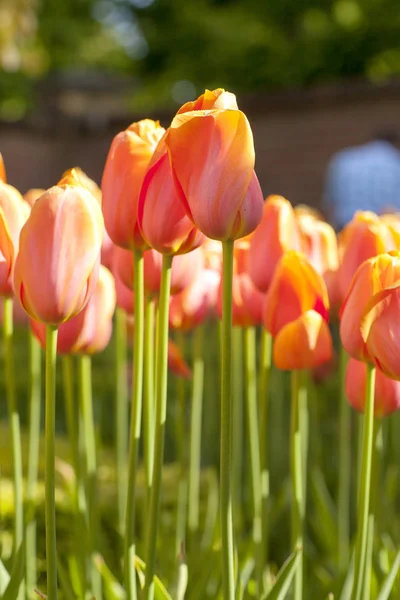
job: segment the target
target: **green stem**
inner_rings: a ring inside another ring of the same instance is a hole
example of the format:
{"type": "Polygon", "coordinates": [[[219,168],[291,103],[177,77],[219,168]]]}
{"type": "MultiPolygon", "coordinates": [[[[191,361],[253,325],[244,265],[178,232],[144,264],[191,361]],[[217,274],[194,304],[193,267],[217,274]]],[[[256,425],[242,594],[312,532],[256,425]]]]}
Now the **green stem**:
{"type": "Polygon", "coordinates": [[[199,531],[200,482],[201,462],[202,421],[203,405],[204,371],[204,362],[203,347],[204,331],[202,326],[198,326],[193,333],[193,366],[192,399],[190,429],[189,489],[188,529],[192,533],[199,531]]]}
{"type": "Polygon", "coordinates": [[[343,573],[348,568],[350,552],[349,542],[350,538],[350,512],[351,482],[351,410],[345,394],[345,375],[348,357],[343,347],[340,347],[340,381],[339,450],[339,470],[338,493],[338,561],[340,569],[343,573]]]}
{"type": "Polygon", "coordinates": [[[244,453],[243,449],[244,441],[244,435],[243,414],[244,410],[243,395],[243,331],[242,327],[234,326],[232,331],[233,341],[232,353],[233,369],[233,435],[235,442],[232,449],[233,454],[232,459],[233,462],[232,481],[235,511],[234,518],[235,531],[240,534],[242,528],[243,512],[242,508],[243,504],[243,475],[244,453]]]}
{"type": "Polygon", "coordinates": [[[159,515],[160,509],[161,484],[164,446],[167,399],[168,329],[168,319],[170,292],[172,257],[163,255],[160,294],[158,318],[156,374],[156,411],[153,477],[149,512],[147,522],[146,557],[146,565],[145,582],[143,596],[144,600],[153,600],[154,594],[154,578],[159,515]]]}
{"type": "MultiPolygon", "coordinates": [[[[300,413],[301,379],[302,375],[300,371],[296,370],[292,372],[291,428],[291,470],[293,495],[291,507],[292,543],[292,551],[300,547],[303,548],[304,542],[304,510],[305,506],[304,497],[304,484],[303,480],[304,472],[303,459],[302,421],[300,413]]],[[[303,562],[301,554],[294,580],[294,600],[301,600],[303,596],[303,562]]]]}
{"type": "MultiPolygon", "coordinates": [[[[187,427],[186,420],[187,398],[187,390],[186,379],[177,376],[176,381],[177,388],[176,417],[176,447],[177,461],[179,465],[179,478],[178,491],[177,514],[176,547],[176,554],[178,562],[178,574],[181,561],[180,556],[185,544],[185,536],[187,512],[188,487],[187,474],[187,427]]],[[[178,330],[176,333],[176,339],[182,355],[185,356],[185,337],[182,331],[178,330]]]]}
{"type": "Polygon", "coordinates": [[[144,460],[146,476],[147,490],[147,501],[150,497],[154,457],[154,353],[155,331],[155,299],[147,296],[145,304],[145,322],[144,345],[144,389],[143,412],[143,423],[144,429],[143,433],[144,441],[144,460]]]}
{"type": "Polygon", "coordinates": [[[235,595],[234,554],[233,525],[232,490],[232,441],[233,419],[232,384],[232,290],[234,244],[232,240],[223,241],[223,282],[222,321],[221,368],[222,375],[221,382],[221,424],[220,447],[220,518],[222,553],[222,572],[223,594],[224,600],[233,600],[235,595]]]}
{"type": "Polygon", "coordinates": [[[272,335],[267,331],[262,328],[261,337],[261,350],[259,380],[260,416],[260,453],[261,475],[262,513],[262,525],[263,553],[264,551],[263,562],[265,566],[268,562],[268,539],[269,535],[268,518],[268,509],[270,486],[270,478],[268,460],[268,404],[269,396],[268,391],[272,362],[272,335]]]}
{"type": "Polygon", "coordinates": [[[119,532],[122,534],[124,530],[125,516],[126,488],[126,468],[128,449],[128,417],[129,413],[128,394],[127,361],[127,338],[126,313],[119,306],[116,310],[115,325],[115,398],[116,409],[115,430],[116,472],[118,507],[118,524],[119,532]]]}
{"type": "Polygon", "coordinates": [[[36,563],[37,559],[36,548],[36,523],[35,512],[38,475],[41,413],[41,352],[40,343],[29,329],[29,342],[30,354],[29,358],[30,374],[30,395],[29,418],[29,438],[28,461],[27,490],[27,500],[32,508],[32,519],[27,523],[26,532],[26,543],[25,566],[27,597],[32,597],[31,590],[35,589],[37,585],[37,567],[36,563]]]}
{"type": "Polygon", "coordinates": [[[358,510],[358,526],[355,550],[355,560],[354,579],[351,600],[361,600],[367,549],[368,537],[368,522],[370,499],[371,470],[374,422],[374,400],[375,378],[375,371],[374,367],[368,364],[367,368],[366,397],[364,419],[362,455],[360,479],[360,492],[358,510]]]}
{"type": "Polygon", "coordinates": [[[52,600],[57,600],[58,595],[57,584],[57,567],[56,534],[55,493],[55,435],[56,377],[57,336],[58,332],[57,328],[47,324],[46,329],[46,362],[45,385],[45,512],[46,546],[47,586],[47,597],[52,600]]]}
{"type": "Polygon", "coordinates": [[[95,565],[94,560],[97,547],[98,517],[97,502],[97,472],[96,441],[93,408],[91,368],[91,357],[88,355],[79,355],[78,359],[80,407],[82,420],[85,461],[85,475],[89,541],[89,546],[91,555],[90,572],[92,588],[92,592],[96,600],[101,600],[102,595],[101,576],[95,565]]]}
{"type": "Polygon", "coordinates": [[[262,499],[259,432],[257,403],[256,366],[256,332],[255,327],[246,327],[244,332],[245,336],[245,367],[247,394],[246,392],[248,442],[249,446],[250,466],[253,508],[253,540],[256,565],[257,593],[257,597],[262,597],[264,592],[263,573],[265,564],[262,531],[262,499]]]}
{"type": "Polygon", "coordinates": [[[137,468],[141,427],[143,380],[143,354],[144,332],[144,268],[143,253],[138,250],[134,250],[133,258],[134,262],[134,286],[135,294],[134,317],[133,365],[132,402],[129,441],[128,475],[125,530],[125,549],[124,554],[125,582],[127,597],[132,600],[137,598],[137,592],[135,568],[136,542],[136,496],[137,468]]]}

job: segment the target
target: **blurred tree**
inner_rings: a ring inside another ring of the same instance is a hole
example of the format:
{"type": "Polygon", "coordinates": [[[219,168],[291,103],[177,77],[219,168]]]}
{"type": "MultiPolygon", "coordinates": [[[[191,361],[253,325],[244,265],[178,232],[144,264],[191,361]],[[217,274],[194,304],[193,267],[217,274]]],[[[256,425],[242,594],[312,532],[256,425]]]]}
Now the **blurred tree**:
{"type": "Polygon", "coordinates": [[[132,101],[136,108],[149,108],[180,103],[193,96],[205,87],[224,86],[238,92],[268,90],[273,88],[306,85],[316,81],[327,81],[343,77],[365,75],[373,79],[383,79],[400,71],[400,14],[397,0],[89,0],[0,0],[0,57],[3,70],[0,76],[0,114],[9,111],[11,117],[26,110],[32,100],[32,82],[52,71],[81,68],[114,71],[134,76],[135,88],[132,101]]]}

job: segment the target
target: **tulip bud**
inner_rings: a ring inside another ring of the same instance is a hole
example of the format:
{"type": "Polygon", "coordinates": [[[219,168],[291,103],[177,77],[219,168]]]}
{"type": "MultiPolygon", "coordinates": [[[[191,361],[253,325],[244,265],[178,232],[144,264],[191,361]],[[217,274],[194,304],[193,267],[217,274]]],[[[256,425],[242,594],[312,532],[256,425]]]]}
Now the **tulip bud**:
{"type": "Polygon", "coordinates": [[[142,237],[137,220],[138,202],[144,176],[155,149],[165,130],[156,122],[146,119],[133,124],[124,131],[117,134],[112,143],[107,157],[102,180],[103,206],[102,206],[105,224],[108,234],[116,245],[128,249],[145,249],[147,245],[142,237]]]}
{"type": "MultiPolygon", "coordinates": [[[[377,368],[375,379],[374,410],[375,417],[380,417],[385,416],[399,409],[400,407],[400,382],[389,378],[377,368]]],[[[354,409],[360,412],[364,412],[366,393],[366,377],[367,365],[363,362],[350,358],[347,365],[345,380],[345,391],[349,402],[354,409]]]]}
{"type": "Polygon", "coordinates": [[[29,218],[21,231],[19,253],[16,261],[14,282],[16,295],[27,313],[34,319],[53,325],[58,325],[79,313],[85,306],[94,290],[98,276],[103,225],[100,207],[91,194],[82,188],[67,185],[51,187],[34,205],[29,218]]]}
{"type": "Polygon", "coordinates": [[[252,281],[261,292],[266,292],[271,282],[277,264],[283,254],[289,250],[301,250],[301,240],[298,226],[292,206],[289,201],[281,196],[272,195],[268,197],[264,205],[262,220],[251,239],[248,261],[248,269],[252,281]]]}
{"type": "Polygon", "coordinates": [[[180,293],[173,296],[170,301],[169,318],[169,322],[171,327],[176,329],[187,330],[193,329],[202,323],[208,316],[214,312],[217,302],[217,295],[221,277],[220,273],[211,269],[204,269],[200,270],[193,282],[180,293]]]}
{"type": "Polygon", "coordinates": [[[255,229],[261,220],[263,200],[258,180],[254,172],[255,153],[252,132],[246,116],[233,106],[232,96],[227,97],[221,89],[214,92],[207,92],[194,104],[208,107],[201,110],[187,110],[183,107],[174,118],[165,137],[176,187],[186,212],[195,225],[207,236],[221,241],[243,237],[255,229]]]}
{"type": "Polygon", "coordinates": [[[99,187],[96,182],[89,177],[80,167],[74,167],[64,172],[61,179],[57,185],[76,185],[85,189],[91,193],[94,198],[98,201],[101,206],[102,202],[102,196],[101,191],[99,187]]]}
{"type": "Polygon", "coordinates": [[[30,188],[23,196],[24,200],[28,203],[31,208],[38,198],[47,190],[40,188],[30,188]]]}

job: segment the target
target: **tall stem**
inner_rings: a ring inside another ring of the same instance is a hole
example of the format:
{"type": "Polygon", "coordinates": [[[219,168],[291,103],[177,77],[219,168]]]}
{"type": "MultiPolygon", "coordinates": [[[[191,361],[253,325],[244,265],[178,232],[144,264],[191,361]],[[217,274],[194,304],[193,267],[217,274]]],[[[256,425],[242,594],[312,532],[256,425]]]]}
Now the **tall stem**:
{"type": "Polygon", "coordinates": [[[144,403],[143,407],[144,443],[144,460],[146,476],[147,490],[147,500],[149,500],[151,487],[154,456],[154,363],[155,329],[155,306],[156,302],[154,298],[147,297],[145,304],[145,322],[144,345],[144,403]]]}
{"type": "Polygon", "coordinates": [[[252,489],[253,511],[253,540],[256,565],[257,591],[257,597],[262,597],[264,585],[263,583],[264,555],[262,532],[262,504],[261,481],[260,448],[257,401],[256,368],[256,332],[255,327],[245,327],[245,363],[246,383],[247,425],[250,461],[251,483],[252,489]]]}
{"type": "Polygon", "coordinates": [[[340,392],[339,457],[338,505],[338,560],[341,571],[348,569],[349,559],[349,537],[350,515],[351,468],[351,410],[345,394],[345,374],[348,357],[343,347],[340,347],[340,392]]]}
{"type": "Polygon", "coordinates": [[[116,472],[118,507],[118,526],[121,534],[124,530],[125,517],[126,487],[126,469],[128,450],[128,417],[129,413],[128,394],[127,361],[127,338],[126,315],[125,311],[117,306],[115,320],[115,401],[116,409],[115,432],[116,472]]]}
{"type": "Polygon", "coordinates": [[[143,352],[144,330],[144,269],[143,252],[134,249],[134,289],[135,295],[134,318],[133,363],[132,401],[129,444],[128,479],[125,530],[125,565],[125,583],[128,599],[133,600],[137,599],[137,593],[135,569],[136,539],[136,493],[137,467],[141,426],[143,379],[143,352]]]}
{"type": "Polygon", "coordinates": [[[161,489],[161,483],[164,448],[165,429],[167,400],[167,372],[168,350],[168,319],[170,292],[172,257],[163,254],[160,295],[158,318],[157,341],[156,380],[156,409],[153,477],[149,512],[147,522],[146,557],[146,568],[144,592],[143,596],[144,600],[152,600],[154,596],[154,579],[156,552],[156,544],[158,529],[161,489]]]}
{"type": "MultiPolygon", "coordinates": [[[[304,541],[304,511],[305,507],[304,496],[304,471],[303,458],[302,421],[300,411],[300,397],[302,384],[301,379],[302,375],[300,371],[294,370],[292,374],[291,426],[291,469],[293,497],[291,507],[292,512],[291,516],[292,534],[292,549],[303,547],[304,541]]],[[[303,594],[303,561],[301,555],[294,579],[294,600],[302,600],[303,594]]]]}
{"type": "Polygon", "coordinates": [[[57,328],[47,324],[46,329],[46,363],[45,386],[45,517],[46,539],[47,595],[52,600],[57,600],[58,595],[57,582],[56,526],[55,501],[55,424],[56,388],[55,383],[57,347],[57,328]]]}
{"type": "MultiPolygon", "coordinates": [[[[188,490],[187,471],[188,441],[186,417],[187,403],[187,387],[185,378],[176,377],[176,432],[175,436],[177,461],[179,465],[179,481],[178,490],[177,513],[176,548],[176,554],[178,561],[178,572],[181,552],[185,544],[185,539],[187,512],[188,490]]],[[[182,356],[185,356],[185,336],[182,330],[176,331],[176,339],[182,356]]]]}
{"type": "Polygon", "coordinates": [[[222,318],[221,369],[222,374],[221,383],[221,415],[220,456],[220,518],[222,553],[222,571],[223,593],[224,600],[233,600],[235,595],[234,558],[233,523],[232,490],[232,441],[233,419],[232,384],[232,292],[233,264],[233,256],[234,244],[232,240],[223,242],[223,285],[222,318]]]}
{"type": "Polygon", "coordinates": [[[269,396],[268,391],[272,360],[272,335],[267,331],[262,328],[261,337],[261,351],[259,373],[260,422],[260,454],[261,476],[262,514],[263,563],[265,566],[268,562],[268,539],[269,535],[268,518],[268,507],[270,487],[270,478],[268,460],[268,404],[269,396]]]}
{"type": "MultiPolygon", "coordinates": [[[[41,352],[40,343],[29,329],[29,346],[30,394],[29,417],[29,439],[28,462],[27,491],[27,500],[33,507],[36,503],[36,497],[38,477],[39,451],[41,414],[41,352]]],[[[27,597],[31,597],[29,591],[35,589],[37,584],[36,551],[36,519],[35,516],[27,523],[26,532],[26,545],[25,564],[27,597]]]]}
{"type": "Polygon", "coordinates": [[[193,370],[192,393],[190,428],[190,447],[189,470],[189,491],[188,528],[191,533],[197,532],[199,528],[200,483],[201,461],[202,422],[203,402],[204,374],[203,336],[203,326],[198,326],[193,333],[193,370]]]}
{"type": "Polygon", "coordinates": [[[364,418],[363,438],[360,481],[360,490],[358,510],[358,526],[355,550],[355,558],[354,579],[351,600],[361,600],[367,549],[368,535],[368,521],[370,501],[370,494],[371,472],[374,420],[374,400],[375,378],[375,371],[374,367],[368,364],[367,369],[366,396],[364,418]]]}
{"type": "Polygon", "coordinates": [[[87,508],[89,531],[89,543],[91,555],[90,571],[93,595],[97,600],[101,600],[102,594],[101,577],[94,563],[94,558],[97,547],[98,524],[97,493],[97,467],[95,431],[93,409],[91,366],[91,357],[88,355],[80,355],[78,359],[79,377],[80,403],[83,431],[83,435],[85,458],[85,471],[87,508]]]}
{"type": "Polygon", "coordinates": [[[239,535],[242,529],[243,509],[242,511],[244,493],[243,492],[244,438],[244,422],[243,416],[244,411],[243,392],[244,383],[243,370],[243,328],[238,326],[233,326],[232,334],[233,344],[232,350],[233,378],[233,438],[235,442],[232,449],[232,459],[233,463],[232,480],[234,504],[236,508],[234,516],[234,522],[235,530],[239,535]]]}

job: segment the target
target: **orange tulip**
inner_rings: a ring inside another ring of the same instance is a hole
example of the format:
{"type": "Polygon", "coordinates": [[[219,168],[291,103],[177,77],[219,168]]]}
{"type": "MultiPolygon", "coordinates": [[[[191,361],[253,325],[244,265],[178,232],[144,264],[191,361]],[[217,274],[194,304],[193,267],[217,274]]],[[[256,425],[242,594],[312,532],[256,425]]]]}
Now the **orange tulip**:
{"type": "MultiPolygon", "coordinates": [[[[171,279],[171,295],[179,293],[189,286],[203,267],[204,257],[200,248],[188,254],[180,255],[175,257],[172,264],[171,279]]],[[[143,253],[144,265],[144,286],[146,294],[150,296],[158,295],[160,291],[162,260],[162,255],[155,250],[147,250],[143,253]]],[[[127,251],[117,247],[115,250],[114,261],[114,272],[129,289],[133,290],[134,282],[134,268],[132,252],[127,251]]]]}
{"type": "Polygon", "coordinates": [[[329,313],[329,301],[325,283],[303,254],[296,251],[288,251],[281,259],[278,264],[265,299],[263,314],[264,327],[275,337],[284,326],[297,319],[309,310],[317,311],[327,321],[329,313]]]}
{"type": "MultiPolygon", "coordinates": [[[[392,413],[400,408],[400,382],[392,379],[386,376],[377,368],[375,379],[374,412],[376,417],[381,417],[392,413]]],[[[366,393],[366,364],[351,357],[347,365],[345,381],[345,391],[349,402],[354,409],[360,412],[364,412],[366,393]]]]}
{"type": "Polygon", "coordinates": [[[18,253],[20,232],[29,214],[29,206],[23,199],[23,198],[16,188],[7,184],[0,180],[0,295],[12,295],[13,291],[13,272],[16,258],[18,253]]]}
{"type": "Polygon", "coordinates": [[[33,205],[36,201],[46,190],[41,188],[32,188],[28,190],[27,191],[23,196],[24,200],[28,203],[31,208],[33,205]]]}
{"type": "Polygon", "coordinates": [[[207,90],[194,101],[187,102],[178,110],[177,114],[185,113],[185,112],[202,110],[223,109],[238,109],[235,94],[228,92],[221,88],[211,91],[207,90]]]}
{"type": "Polygon", "coordinates": [[[251,239],[248,261],[248,270],[253,282],[260,291],[266,292],[271,282],[277,264],[283,254],[289,250],[301,250],[301,241],[300,234],[292,206],[289,201],[281,196],[270,195],[265,202],[262,220],[251,239]]]}
{"type": "Polygon", "coordinates": [[[400,296],[400,252],[394,251],[365,261],[359,268],[354,277],[349,291],[341,310],[341,320],[340,333],[343,346],[351,356],[358,359],[372,362],[391,378],[400,379],[400,347],[397,340],[397,331],[396,326],[400,316],[399,304],[400,296]]]}
{"type": "Polygon", "coordinates": [[[51,187],[34,205],[30,215],[21,232],[19,252],[16,263],[14,282],[16,295],[30,317],[48,324],[58,325],[76,315],[84,308],[93,292],[97,282],[100,257],[103,223],[100,207],[91,194],[81,187],[64,185],[51,187]]]}
{"type": "MultiPolygon", "coordinates": [[[[103,351],[110,341],[112,330],[112,319],[116,303],[116,294],[113,276],[102,264],[99,271],[99,277],[93,293],[85,308],[77,315],[68,321],[61,324],[58,329],[57,350],[58,354],[75,353],[91,354],[103,351]]],[[[46,344],[46,325],[31,318],[31,328],[43,348],[46,344]]]]}
{"type": "Polygon", "coordinates": [[[0,154],[0,181],[4,182],[5,183],[7,182],[6,171],[4,162],[1,152],[0,154]]]}
{"type": "Polygon", "coordinates": [[[64,172],[58,185],[76,185],[81,187],[85,189],[90,192],[93,196],[99,203],[101,206],[102,200],[102,195],[101,190],[95,181],[90,178],[80,167],[74,167],[69,169],[64,172]]]}
{"type": "Polygon", "coordinates": [[[155,149],[165,130],[158,123],[151,120],[147,119],[131,124],[126,130],[117,134],[113,140],[107,157],[101,185],[103,196],[103,212],[106,229],[114,243],[126,249],[145,249],[147,245],[142,237],[137,220],[137,212],[139,196],[146,171],[155,149]]]}
{"type": "Polygon", "coordinates": [[[162,139],[145,176],[140,195],[138,207],[138,220],[143,237],[150,247],[163,254],[173,255],[188,252],[201,245],[204,240],[204,236],[193,224],[186,214],[175,187],[166,146],[162,139]]]}
{"type": "Polygon", "coordinates": [[[343,229],[339,236],[339,240],[340,263],[337,280],[338,289],[343,301],[349,289],[354,274],[363,261],[396,248],[396,243],[388,225],[373,213],[368,212],[357,212],[350,223],[343,229]]]}
{"type": "Polygon", "coordinates": [[[208,237],[220,240],[237,239],[246,235],[255,229],[261,220],[263,200],[259,183],[254,171],[255,156],[252,132],[246,116],[235,107],[231,94],[227,95],[222,89],[214,92],[207,92],[192,105],[183,106],[173,120],[164,140],[167,146],[176,187],[187,214],[196,226],[208,237]],[[206,107],[201,110],[196,109],[198,105],[206,107]]]}
{"type": "Polygon", "coordinates": [[[190,330],[201,324],[209,315],[214,313],[216,309],[218,289],[220,284],[221,276],[217,271],[205,268],[200,270],[193,282],[180,293],[173,296],[170,301],[169,318],[170,327],[183,330],[190,330]]]}
{"type": "Polygon", "coordinates": [[[331,336],[327,322],[319,313],[314,310],[308,310],[294,321],[290,322],[279,330],[274,341],[273,350],[273,360],[276,367],[283,370],[309,369],[314,368],[330,360],[332,356],[332,341],[331,336]]]}

